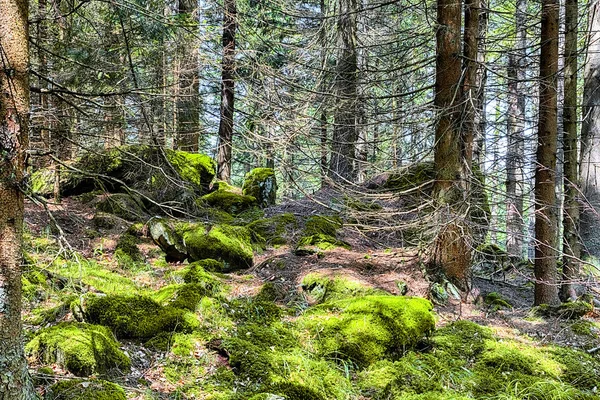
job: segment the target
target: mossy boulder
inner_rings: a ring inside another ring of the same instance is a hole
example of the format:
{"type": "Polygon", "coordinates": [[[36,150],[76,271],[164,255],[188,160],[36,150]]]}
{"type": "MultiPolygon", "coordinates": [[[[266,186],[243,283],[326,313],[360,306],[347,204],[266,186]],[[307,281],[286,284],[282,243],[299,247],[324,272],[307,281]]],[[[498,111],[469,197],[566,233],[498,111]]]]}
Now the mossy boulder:
{"type": "Polygon", "coordinates": [[[212,192],[203,196],[196,202],[199,207],[205,207],[207,206],[219,209],[232,215],[237,215],[257,205],[256,199],[255,197],[243,194],[241,189],[230,185],[222,181],[215,184],[212,192]]]}
{"type": "Polygon", "coordinates": [[[196,261],[189,264],[189,267],[185,271],[183,278],[186,283],[210,282],[215,279],[213,275],[206,272],[206,271],[215,272],[222,272],[225,268],[225,264],[221,261],[210,259],[204,259],[196,261]]]}
{"type": "Polygon", "coordinates": [[[255,198],[259,206],[264,208],[275,204],[277,188],[277,184],[274,170],[271,168],[256,168],[245,174],[244,183],[242,189],[244,195],[251,196],[255,198]]]}
{"type": "Polygon", "coordinates": [[[40,330],[26,346],[26,351],[28,355],[37,359],[46,364],[55,363],[77,376],[88,376],[94,374],[106,375],[117,372],[125,372],[130,369],[131,363],[129,359],[119,348],[119,344],[109,329],[103,326],[74,322],[64,322],[57,325],[40,330]]]}
{"type": "Polygon", "coordinates": [[[383,290],[370,287],[365,285],[353,278],[337,274],[329,275],[321,273],[309,273],[302,279],[301,286],[304,291],[309,294],[312,299],[317,303],[321,303],[333,300],[370,295],[388,295],[389,293],[383,290]]]}
{"type": "Polygon", "coordinates": [[[162,306],[157,302],[149,297],[141,296],[114,295],[110,296],[97,296],[86,299],[85,308],[85,318],[88,322],[110,327],[118,338],[150,338],[162,332],[188,332],[198,327],[199,323],[194,315],[182,309],[170,306],[162,306]]]}
{"type": "Polygon", "coordinates": [[[302,317],[300,323],[312,333],[316,350],[325,357],[350,361],[363,368],[381,359],[397,357],[414,346],[434,329],[435,323],[431,303],[425,299],[396,296],[365,296],[328,302],[307,311],[302,317]]]}
{"type": "Polygon", "coordinates": [[[250,238],[250,232],[246,227],[225,225],[206,226],[201,224],[190,224],[182,228],[181,235],[189,260],[194,261],[205,259],[215,259],[224,263],[224,272],[234,271],[251,267],[253,264],[253,253],[250,238]]]}
{"type": "Polygon", "coordinates": [[[576,301],[563,303],[559,305],[551,305],[543,304],[534,308],[533,310],[534,314],[544,317],[555,317],[572,320],[579,319],[585,315],[593,311],[594,309],[593,305],[587,301],[580,300],[576,301]]]}
{"type": "Polygon", "coordinates": [[[185,261],[188,257],[187,251],[180,235],[175,230],[173,225],[166,219],[158,217],[154,217],[148,221],[148,228],[150,236],[156,245],[157,245],[165,252],[167,261],[185,261]]]}
{"type": "Polygon", "coordinates": [[[61,381],[51,386],[48,391],[45,398],[47,400],[126,400],[127,398],[124,390],[116,384],[110,382],[99,380],[68,380],[61,381]]]}
{"type": "Polygon", "coordinates": [[[115,215],[129,221],[139,221],[146,220],[146,214],[143,203],[140,196],[132,193],[116,193],[107,195],[101,197],[95,205],[97,210],[103,212],[115,215]]]}
{"type": "Polygon", "coordinates": [[[247,225],[252,235],[252,242],[262,248],[285,245],[290,237],[292,236],[293,231],[297,229],[298,225],[298,221],[294,215],[289,213],[284,213],[268,218],[264,218],[254,221],[247,225]]]}
{"type": "Polygon", "coordinates": [[[144,261],[144,258],[138,246],[139,238],[128,231],[120,236],[116,246],[114,255],[119,264],[122,268],[130,268],[136,264],[144,261]]]}
{"type": "Polygon", "coordinates": [[[299,240],[294,253],[299,256],[319,253],[326,250],[330,250],[336,247],[350,248],[349,244],[337,239],[336,235],[338,229],[342,228],[343,225],[340,218],[336,216],[311,216],[305,223],[305,227],[299,240]]]}
{"type": "Polygon", "coordinates": [[[484,303],[496,310],[504,308],[512,309],[513,308],[509,301],[506,300],[500,293],[496,292],[490,292],[484,296],[484,303]]]}

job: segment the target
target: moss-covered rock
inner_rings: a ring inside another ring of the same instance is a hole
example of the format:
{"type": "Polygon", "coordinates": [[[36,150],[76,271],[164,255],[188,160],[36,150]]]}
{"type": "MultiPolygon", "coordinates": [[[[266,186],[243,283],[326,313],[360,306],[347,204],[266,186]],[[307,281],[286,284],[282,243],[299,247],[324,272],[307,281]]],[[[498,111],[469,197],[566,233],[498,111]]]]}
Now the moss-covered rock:
{"type": "Polygon", "coordinates": [[[296,217],[292,214],[288,213],[283,213],[270,218],[265,218],[259,219],[247,225],[252,234],[252,241],[260,247],[265,248],[271,246],[278,246],[287,244],[288,239],[297,228],[298,224],[296,217]]]}
{"type": "Polygon", "coordinates": [[[69,380],[58,382],[50,387],[45,398],[47,400],[126,400],[127,398],[123,389],[119,386],[110,382],[99,380],[69,380]]]}
{"type": "Polygon", "coordinates": [[[335,216],[312,216],[306,221],[304,230],[295,250],[295,254],[300,256],[305,255],[318,253],[322,251],[329,250],[338,247],[351,248],[348,244],[336,238],[337,230],[343,226],[340,218],[335,216]]]}
{"type": "Polygon", "coordinates": [[[111,331],[103,326],[74,322],[64,322],[52,327],[40,330],[26,346],[26,351],[28,355],[37,359],[46,364],[56,363],[77,376],[88,376],[94,374],[106,375],[111,373],[128,371],[131,365],[129,358],[121,351],[111,331]]]}
{"type": "Polygon", "coordinates": [[[256,198],[252,196],[242,194],[240,189],[229,185],[223,182],[220,182],[217,189],[212,192],[201,197],[197,202],[198,206],[203,207],[207,206],[217,208],[230,214],[237,215],[255,206],[256,204],[256,198]]]}
{"type": "Polygon", "coordinates": [[[123,227],[127,225],[127,221],[115,215],[108,213],[100,212],[96,212],[92,220],[93,225],[97,229],[106,229],[108,230],[123,226],[123,227]]]}
{"type": "Polygon", "coordinates": [[[131,193],[117,193],[104,196],[94,205],[99,211],[115,215],[129,221],[141,221],[147,219],[142,200],[138,195],[131,193]]]}
{"type": "Polygon", "coordinates": [[[142,296],[123,296],[116,295],[112,296],[94,297],[87,299],[85,306],[85,317],[87,321],[109,327],[118,338],[150,338],[161,332],[188,332],[198,327],[199,323],[194,315],[182,309],[169,306],[162,306],[151,298],[142,296]]]}
{"type": "Polygon", "coordinates": [[[267,207],[275,204],[277,188],[277,184],[274,170],[270,168],[256,168],[245,174],[244,182],[242,190],[244,195],[251,196],[255,198],[260,207],[267,207]]]}
{"type": "Polygon", "coordinates": [[[188,268],[184,272],[183,278],[186,283],[192,283],[211,282],[215,279],[213,275],[206,272],[206,271],[215,272],[221,272],[225,269],[224,262],[208,258],[196,261],[190,263],[188,268]]]}
{"type": "Polygon", "coordinates": [[[128,231],[121,235],[117,243],[114,254],[119,264],[123,268],[129,268],[136,264],[144,261],[144,258],[138,246],[139,238],[133,235],[128,231]]]}
{"type": "Polygon", "coordinates": [[[215,259],[224,263],[224,271],[227,272],[248,268],[253,265],[253,253],[250,238],[250,232],[246,227],[225,225],[218,225],[209,227],[199,224],[191,224],[181,229],[181,234],[185,248],[190,260],[215,259]]]}
{"type": "Polygon", "coordinates": [[[148,221],[148,227],[150,236],[156,245],[157,245],[165,252],[167,261],[183,261],[189,257],[181,237],[167,219],[155,217],[148,221]]]}
{"type": "Polygon", "coordinates": [[[589,301],[579,301],[567,302],[556,306],[544,304],[538,306],[533,309],[534,314],[544,317],[556,317],[564,319],[578,319],[593,311],[594,307],[589,301]]]}
{"type": "Polygon", "coordinates": [[[496,292],[491,292],[487,294],[486,294],[484,298],[484,303],[494,309],[508,308],[512,308],[512,305],[500,294],[496,292]]]}
{"type": "Polygon", "coordinates": [[[315,302],[321,303],[333,300],[337,300],[354,297],[372,295],[389,295],[386,291],[366,286],[355,279],[341,275],[327,275],[320,273],[309,273],[302,279],[301,286],[304,291],[308,293],[315,302]]]}
{"type": "Polygon", "coordinates": [[[378,360],[397,356],[415,345],[433,330],[435,323],[430,302],[421,298],[411,298],[396,296],[366,296],[329,302],[312,309],[302,316],[301,322],[312,334],[317,351],[325,357],[350,361],[362,367],[368,366],[378,360]]]}
{"type": "Polygon", "coordinates": [[[204,193],[208,191],[211,183],[216,173],[216,163],[213,159],[206,155],[175,150],[165,149],[164,151],[169,162],[178,174],[181,179],[194,185],[204,193]]]}

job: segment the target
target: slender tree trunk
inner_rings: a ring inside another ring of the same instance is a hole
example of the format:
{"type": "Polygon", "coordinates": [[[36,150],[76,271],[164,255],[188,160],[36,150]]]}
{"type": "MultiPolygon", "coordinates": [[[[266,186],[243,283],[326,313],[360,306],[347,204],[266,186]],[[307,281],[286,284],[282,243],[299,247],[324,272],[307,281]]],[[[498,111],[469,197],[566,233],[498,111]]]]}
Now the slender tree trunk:
{"type": "Polygon", "coordinates": [[[24,199],[21,189],[25,166],[25,158],[28,140],[29,87],[28,74],[28,2],[24,0],[0,0],[0,88],[0,372],[0,400],[28,400],[36,397],[28,372],[23,350],[21,315],[21,275],[23,215],[24,199]]]}
{"type": "Polygon", "coordinates": [[[219,132],[219,143],[217,159],[217,173],[218,179],[229,182],[231,178],[232,150],[233,131],[234,99],[234,81],[235,59],[236,6],[235,0],[224,0],[223,29],[223,49],[222,72],[220,117],[219,132]]]}
{"type": "Polygon", "coordinates": [[[575,300],[577,296],[573,282],[578,278],[579,269],[580,247],[578,235],[579,215],[578,192],[578,181],[577,116],[577,52],[578,0],[565,0],[565,58],[564,89],[563,123],[564,133],[563,145],[564,151],[564,203],[563,226],[563,272],[562,277],[563,281],[560,294],[563,301],[575,300]]]}
{"type": "Polygon", "coordinates": [[[325,49],[327,48],[326,37],[327,28],[326,19],[326,5],[325,0],[320,0],[320,15],[322,19],[319,34],[319,40],[321,48],[321,58],[320,62],[321,74],[320,88],[321,106],[319,121],[319,129],[321,152],[320,160],[321,174],[321,188],[325,187],[327,185],[328,157],[328,137],[327,104],[327,98],[325,94],[327,87],[327,59],[328,55],[325,49]]]}
{"type": "Polygon", "coordinates": [[[478,67],[477,63],[479,47],[478,45],[479,29],[480,0],[466,0],[465,5],[465,20],[463,50],[463,63],[462,108],[462,123],[461,132],[462,162],[467,164],[467,168],[469,168],[473,158],[473,146],[476,128],[475,121],[477,94],[477,75],[478,67]]]}
{"type": "Polygon", "coordinates": [[[486,122],[485,99],[485,91],[487,80],[486,60],[485,58],[487,46],[486,41],[487,36],[488,24],[487,0],[482,0],[480,6],[478,33],[478,46],[477,61],[478,63],[476,75],[476,90],[474,128],[473,163],[478,166],[480,170],[483,170],[486,122]]]}
{"type": "Polygon", "coordinates": [[[522,259],[524,231],[525,226],[523,217],[524,191],[523,187],[524,171],[524,129],[525,103],[523,83],[524,79],[524,72],[523,61],[526,42],[526,27],[525,22],[526,0],[517,0],[515,12],[515,21],[516,39],[514,47],[509,54],[508,71],[508,87],[507,152],[506,168],[507,172],[506,188],[507,230],[506,247],[509,255],[517,259],[522,259]]]}
{"type": "Polygon", "coordinates": [[[542,0],[542,7],[540,73],[540,85],[538,135],[538,140],[536,156],[537,163],[535,177],[535,210],[536,214],[535,229],[536,242],[534,271],[536,280],[534,294],[535,305],[546,304],[555,304],[559,302],[558,296],[556,255],[557,235],[557,221],[555,187],[557,139],[557,83],[558,61],[558,0],[542,0]]]}
{"type": "Polygon", "coordinates": [[[583,119],[581,135],[581,160],[580,164],[581,188],[584,197],[580,221],[580,235],[582,243],[582,255],[596,262],[600,259],[600,237],[598,233],[600,229],[600,9],[598,0],[590,2],[588,16],[588,44],[584,78],[583,119]]]}
{"type": "Polygon", "coordinates": [[[358,72],[357,49],[357,0],[339,0],[338,35],[338,46],[340,50],[338,57],[336,69],[336,105],[334,117],[334,128],[332,140],[332,152],[330,160],[330,175],[333,180],[339,183],[353,182],[357,172],[354,167],[357,136],[357,129],[356,124],[358,95],[357,88],[358,72]]]}

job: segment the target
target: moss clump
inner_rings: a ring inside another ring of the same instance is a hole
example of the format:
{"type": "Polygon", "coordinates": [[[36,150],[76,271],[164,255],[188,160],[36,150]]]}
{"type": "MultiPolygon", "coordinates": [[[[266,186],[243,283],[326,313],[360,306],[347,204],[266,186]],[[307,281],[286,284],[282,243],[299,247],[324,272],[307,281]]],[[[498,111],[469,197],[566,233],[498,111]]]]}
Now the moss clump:
{"type": "Polygon", "coordinates": [[[139,241],[138,237],[134,236],[127,231],[127,232],[120,236],[116,246],[114,255],[118,261],[119,265],[123,268],[129,268],[137,263],[140,263],[144,261],[144,258],[138,246],[139,241]]]}
{"type": "Polygon", "coordinates": [[[496,292],[491,292],[484,296],[484,303],[496,310],[498,309],[505,308],[513,308],[511,304],[506,300],[504,298],[502,295],[496,292]]]}
{"type": "Polygon", "coordinates": [[[277,184],[274,170],[270,168],[256,168],[245,174],[244,182],[242,190],[244,195],[254,197],[260,207],[267,207],[275,204],[277,188],[277,184]]]}
{"type": "Polygon", "coordinates": [[[303,316],[301,322],[312,334],[313,340],[318,352],[326,357],[351,361],[361,367],[367,366],[381,359],[398,356],[421,340],[433,330],[435,323],[430,302],[421,298],[409,298],[397,296],[367,296],[359,298],[354,298],[328,302],[309,311],[303,316]]]}
{"type": "Polygon", "coordinates": [[[556,317],[569,320],[578,319],[593,311],[593,305],[586,301],[575,301],[573,302],[567,302],[557,306],[553,306],[545,304],[538,306],[533,309],[534,314],[543,317],[556,317]]]}
{"type": "Polygon", "coordinates": [[[131,193],[128,194],[124,193],[115,193],[102,198],[96,205],[97,210],[103,212],[115,215],[129,221],[140,221],[146,219],[146,214],[144,210],[144,205],[139,196],[131,193]]]}
{"type": "Polygon", "coordinates": [[[269,218],[259,219],[247,225],[252,234],[252,241],[260,247],[265,248],[269,246],[279,246],[287,244],[287,237],[291,236],[290,233],[297,228],[298,224],[295,216],[289,213],[285,213],[269,218]]]}
{"type": "Polygon", "coordinates": [[[47,400],[126,400],[127,398],[123,389],[119,386],[110,382],[99,380],[84,381],[82,380],[70,380],[59,382],[51,386],[45,398],[47,400]]]}
{"type": "Polygon", "coordinates": [[[197,202],[198,206],[203,207],[207,206],[214,207],[233,215],[237,215],[251,208],[256,205],[256,197],[241,194],[241,189],[229,185],[224,182],[219,182],[217,185],[217,189],[212,192],[201,197],[197,202]]]}
{"type": "Polygon", "coordinates": [[[269,301],[273,302],[281,300],[285,298],[286,294],[285,290],[282,285],[278,285],[272,282],[266,282],[261,288],[256,296],[256,300],[269,301]]]}
{"type": "Polygon", "coordinates": [[[304,230],[302,236],[299,241],[295,251],[295,255],[304,255],[318,253],[319,251],[328,250],[338,247],[350,248],[349,244],[339,240],[336,237],[336,231],[343,226],[339,217],[325,216],[312,216],[306,221],[304,230]]]}
{"type": "Polygon", "coordinates": [[[212,290],[198,283],[189,283],[182,285],[176,290],[172,299],[169,304],[170,306],[191,311],[195,311],[202,298],[213,293],[212,290]]]}
{"type": "Polygon", "coordinates": [[[233,299],[228,304],[228,311],[231,318],[240,323],[253,322],[257,322],[270,323],[280,318],[282,314],[281,308],[272,302],[259,299],[245,298],[233,299]]]}
{"type": "Polygon", "coordinates": [[[202,225],[189,225],[183,229],[182,236],[184,244],[190,260],[198,260],[210,258],[224,262],[224,271],[234,271],[251,267],[253,263],[253,256],[252,247],[250,243],[250,233],[247,228],[238,226],[218,225],[208,228],[202,225]]]}
{"type": "Polygon", "coordinates": [[[271,390],[276,393],[283,395],[286,400],[326,400],[326,398],[321,395],[314,390],[309,387],[308,386],[293,382],[283,382],[277,384],[273,386],[271,390]]]}
{"type": "Polygon", "coordinates": [[[162,306],[151,298],[142,296],[116,296],[93,297],[87,300],[85,308],[86,312],[85,318],[90,322],[106,326],[112,329],[118,338],[150,338],[161,332],[185,332],[190,331],[198,327],[198,321],[194,315],[181,309],[169,306],[162,306]]]}
{"type": "Polygon", "coordinates": [[[28,271],[24,272],[21,277],[22,288],[22,292],[23,296],[29,300],[33,300],[43,294],[44,290],[48,288],[47,278],[39,269],[30,266],[28,271]]]}
{"type": "Polygon", "coordinates": [[[492,339],[491,331],[487,328],[478,325],[470,321],[460,320],[449,324],[435,332],[432,338],[434,344],[437,351],[441,351],[450,355],[451,357],[469,362],[484,351],[486,347],[486,341],[492,339]]]}
{"type": "Polygon", "coordinates": [[[214,280],[214,276],[206,271],[217,272],[221,272],[225,269],[224,262],[212,259],[203,259],[201,260],[195,261],[189,264],[189,267],[184,274],[183,278],[186,283],[200,283],[204,281],[208,282],[214,280]]]}
{"type": "Polygon", "coordinates": [[[129,370],[131,363],[129,359],[120,349],[111,331],[103,326],[74,322],[64,322],[52,327],[44,329],[38,332],[32,341],[27,344],[26,351],[29,355],[45,363],[57,363],[72,373],[77,376],[88,376],[94,374],[106,375],[118,371],[125,372],[129,370]]]}
{"type": "Polygon", "coordinates": [[[148,221],[148,227],[150,236],[156,245],[158,245],[166,254],[165,258],[167,262],[172,261],[183,261],[188,258],[188,254],[180,234],[177,233],[172,225],[165,218],[154,217],[148,221]]]}
{"type": "Polygon", "coordinates": [[[216,162],[208,156],[203,154],[190,153],[182,151],[165,149],[165,154],[169,162],[183,180],[188,182],[200,188],[202,192],[207,192],[210,184],[216,173],[216,162]]]}
{"type": "Polygon", "coordinates": [[[579,335],[589,336],[593,337],[597,337],[600,332],[600,325],[594,322],[586,320],[579,320],[571,323],[571,330],[575,333],[579,335]]]}
{"type": "Polygon", "coordinates": [[[333,300],[370,295],[387,295],[388,293],[382,290],[365,286],[359,282],[350,278],[339,275],[328,276],[318,273],[309,273],[302,279],[301,286],[304,291],[308,293],[316,302],[321,303],[333,300]]]}

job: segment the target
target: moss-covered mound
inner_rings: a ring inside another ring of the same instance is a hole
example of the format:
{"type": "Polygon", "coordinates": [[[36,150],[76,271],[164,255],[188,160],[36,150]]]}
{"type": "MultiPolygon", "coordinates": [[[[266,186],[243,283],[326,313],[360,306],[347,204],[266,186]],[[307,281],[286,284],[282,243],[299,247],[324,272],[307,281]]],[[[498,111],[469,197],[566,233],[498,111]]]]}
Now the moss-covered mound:
{"type": "Polygon", "coordinates": [[[216,190],[201,197],[197,202],[198,206],[203,207],[207,206],[219,209],[232,215],[237,215],[257,205],[256,198],[242,193],[241,189],[230,185],[224,182],[219,182],[215,185],[216,190]]]}
{"type": "Polygon", "coordinates": [[[325,250],[329,250],[338,247],[350,248],[348,244],[336,238],[337,230],[343,226],[340,218],[333,216],[312,216],[306,221],[304,230],[295,250],[295,255],[304,255],[318,253],[325,250]]]}
{"type": "Polygon", "coordinates": [[[217,272],[222,272],[225,267],[223,262],[218,260],[210,259],[203,259],[190,263],[183,276],[185,282],[187,283],[210,282],[214,279],[213,275],[206,272],[206,271],[217,272]]]}
{"type": "Polygon", "coordinates": [[[150,236],[156,245],[158,245],[165,253],[166,261],[183,261],[188,258],[188,254],[180,234],[176,232],[173,225],[167,219],[155,217],[148,221],[148,227],[150,236]]]}
{"type": "Polygon", "coordinates": [[[253,253],[250,238],[250,232],[246,227],[225,225],[223,224],[209,227],[199,224],[191,224],[181,229],[181,234],[188,256],[191,261],[206,259],[215,259],[224,263],[224,271],[233,271],[248,268],[253,265],[253,253]]]}
{"type": "Polygon", "coordinates": [[[88,322],[110,327],[118,338],[150,338],[162,332],[184,332],[191,331],[198,326],[198,321],[194,315],[182,309],[170,306],[162,306],[152,298],[141,296],[126,296],[112,295],[114,296],[92,297],[87,300],[85,306],[85,317],[88,322]]]}
{"type": "Polygon", "coordinates": [[[115,215],[128,221],[144,221],[147,219],[144,205],[139,195],[131,193],[116,193],[103,196],[95,205],[99,211],[115,215]]]}
{"type": "Polygon", "coordinates": [[[77,376],[88,376],[94,374],[106,375],[117,372],[126,372],[132,366],[129,358],[119,349],[119,345],[110,330],[103,326],[74,322],[64,322],[52,327],[40,330],[36,335],[26,346],[26,351],[28,355],[37,359],[46,364],[56,363],[77,376]]]}
{"type": "Polygon", "coordinates": [[[284,214],[280,214],[270,218],[262,218],[254,221],[247,225],[252,234],[252,241],[261,248],[265,248],[271,246],[276,246],[285,245],[294,230],[299,226],[296,217],[292,214],[286,213],[284,214]]]}
{"type": "Polygon", "coordinates": [[[47,400],[126,400],[127,398],[123,389],[119,386],[110,382],[99,380],[92,380],[88,381],[78,380],[68,380],[59,382],[51,386],[45,398],[47,400]]]}
{"type": "Polygon", "coordinates": [[[114,255],[119,264],[122,268],[129,268],[138,263],[144,262],[144,258],[138,246],[139,238],[128,231],[121,235],[116,246],[114,255]]]}
{"type": "Polygon", "coordinates": [[[397,357],[407,349],[415,345],[434,329],[435,323],[430,302],[421,298],[411,298],[396,296],[367,296],[329,302],[309,310],[302,318],[302,323],[313,335],[316,350],[325,357],[350,361],[360,366],[365,367],[381,359],[397,357]]]}
{"type": "Polygon", "coordinates": [[[244,183],[242,189],[244,195],[251,196],[255,198],[260,207],[267,207],[275,204],[277,188],[277,184],[274,170],[270,168],[256,168],[245,174],[244,183]]]}
{"type": "Polygon", "coordinates": [[[302,280],[301,285],[302,289],[310,295],[315,302],[321,303],[333,300],[337,300],[354,297],[372,295],[389,295],[383,290],[377,289],[366,286],[354,279],[341,275],[327,275],[320,273],[308,273],[302,280]]]}

